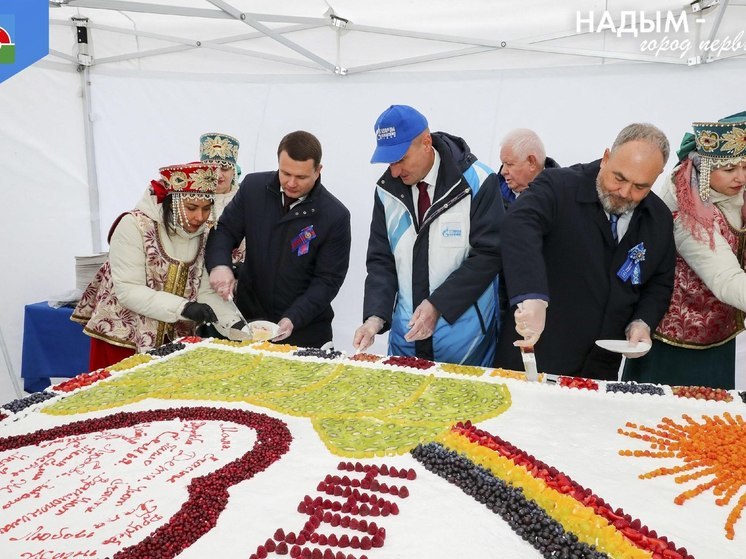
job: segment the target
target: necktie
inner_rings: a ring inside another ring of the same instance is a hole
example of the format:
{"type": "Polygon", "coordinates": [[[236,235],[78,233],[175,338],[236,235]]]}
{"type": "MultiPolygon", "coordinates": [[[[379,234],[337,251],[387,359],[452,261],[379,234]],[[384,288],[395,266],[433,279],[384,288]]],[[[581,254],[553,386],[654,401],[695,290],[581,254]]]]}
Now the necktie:
{"type": "Polygon", "coordinates": [[[284,213],[288,213],[289,209],[290,211],[290,206],[298,200],[297,198],[293,198],[283,194],[284,203],[283,201],[283,203],[284,213]]]}
{"type": "Polygon", "coordinates": [[[611,227],[611,231],[614,244],[618,244],[618,238],[617,223],[619,218],[619,214],[610,214],[609,219],[611,227]]]}
{"type": "Polygon", "coordinates": [[[427,191],[428,183],[421,181],[417,185],[419,192],[417,208],[418,208],[418,220],[419,224],[422,224],[424,216],[431,204],[431,200],[427,191]]]}

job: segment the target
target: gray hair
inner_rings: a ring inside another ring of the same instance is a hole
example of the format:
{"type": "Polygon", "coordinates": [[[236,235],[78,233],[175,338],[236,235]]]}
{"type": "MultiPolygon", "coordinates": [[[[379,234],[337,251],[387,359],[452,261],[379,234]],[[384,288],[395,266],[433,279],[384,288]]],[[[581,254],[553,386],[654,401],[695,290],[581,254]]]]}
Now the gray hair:
{"type": "Polygon", "coordinates": [[[669,159],[670,149],[669,143],[665,135],[660,129],[653,125],[648,123],[633,123],[623,128],[616,138],[610,150],[612,154],[617,148],[626,143],[633,141],[644,141],[652,144],[660,150],[664,160],[664,164],[669,159]]]}
{"type": "Polygon", "coordinates": [[[518,128],[507,133],[501,142],[501,146],[508,146],[512,149],[515,156],[521,160],[525,160],[531,155],[535,156],[539,165],[544,166],[546,155],[545,147],[538,135],[532,130],[524,128],[518,128]]]}

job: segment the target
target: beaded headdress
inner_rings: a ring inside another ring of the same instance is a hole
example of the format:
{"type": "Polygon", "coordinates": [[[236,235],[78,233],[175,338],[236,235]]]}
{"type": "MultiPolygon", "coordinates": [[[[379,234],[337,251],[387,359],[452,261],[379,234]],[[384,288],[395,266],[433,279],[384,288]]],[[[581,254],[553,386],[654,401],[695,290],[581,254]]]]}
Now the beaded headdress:
{"type": "Polygon", "coordinates": [[[226,134],[218,133],[205,133],[200,138],[200,161],[207,161],[222,164],[230,164],[236,166],[239,147],[239,141],[235,138],[226,134]]]}
{"type": "Polygon", "coordinates": [[[239,141],[235,138],[229,135],[221,133],[212,132],[200,135],[200,161],[215,163],[223,166],[228,165],[232,166],[235,172],[232,181],[231,188],[235,187],[237,183],[237,178],[241,173],[241,169],[237,162],[239,146],[239,141]]]}
{"type": "Polygon", "coordinates": [[[201,162],[193,162],[185,164],[168,166],[160,168],[159,172],[163,181],[165,189],[169,193],[175,193],[188,194],[197,198],[212,199],[214,195],[217,185],[217,176],[215,164],[201,162]]]}
{"type": "Polygon", "coordinates": [[[741,112],[722,119],[716,122],[697,122],[693,123],[694,134],[688,133],[684,136],[678,155],[680,160],[690,157],[690,153],[696,149],[696,153],[699,157],[696,163],[699,168],[698,185],[700,198],[703,202],[708,200],[710,195],[710,170],[730,165],[737,165],[746,160],[746,112],[741,112]]]}
{"type": "Polygon", "coordinates": [[[178,216],[182,224],[188,222],[183,200],[184,197],[213,201],[217,186],[218,177],[216,164],[201,162],[193,162],[185,164],[167,166],[159,169],[161,180],[150,182],[159,203],[163,201],[166,195],[172,194],[174,214],[178,216]]]}

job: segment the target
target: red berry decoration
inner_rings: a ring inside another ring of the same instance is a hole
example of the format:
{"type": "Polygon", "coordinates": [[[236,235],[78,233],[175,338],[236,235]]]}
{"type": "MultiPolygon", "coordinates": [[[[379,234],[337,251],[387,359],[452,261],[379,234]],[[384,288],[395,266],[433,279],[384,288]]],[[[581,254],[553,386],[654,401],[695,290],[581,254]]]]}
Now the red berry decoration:
{"type": "Polygon", "coordinates": [[[91,385],[100,380],[111,377],[111,373],[104,369],[97,370],[87,373],[83,373],[67,381],[65,381],[52,387],[54,391],[63,392],[70,392],[79,388],[91,385]]]}
{"type": "Polygon", "coordinates": [[[558,380],[559,385],[564,387],[582,389],[594,390],[598,390],[598,383],[591,379],[579,377],[561,376],[558,380]]]}
{"type": "MultiPolygon", "coordinates": [[[[131,427],[141,424],[179,419],[183,421],[223,421],[245,426],[256,432],[256,445],[242,456],[207,475],[192,479],[187,487],[188,498],[166,524],[162,525],[138,543],[125,548],[114,554],[113,559],[142,559],[149,557],[164,559],[172,559],[213,528],[228,502],[228,492],[229,488],[265,470],[288,451],[292,438],[284,422],[263,414],[235,409],[203,407],[161,409],[141,412],[122,412],[102,417],[75,422],[25,435],[13,436],[0,439],[0,451],[12,450],[62,438],[131,427]]],[[[99,377],[108,371],[99,371],[99,377]]]]}
{"type": "Polygon", "coordinates": [[[673,394],[680,397],[692,398],[696,399],[705,400],[722,401],[729,402],[733,400],[732,395],[727,391],[728,390],[697,386],[674,386],[672,389],[673,394]]]}
{"type": "Polygon", "coordinates": [[[383,364],[403,367],[407,367],[424,370],[432,367],[436,364],[432,361],[412,356],[391,356],[383,362],[383,364]]]}
{"type": "Polygon", "coordinates": [[[202,341],[202,338],[198,336],[186,336],[188,337],[184,337],[179,340],[178,341],[182,343],[188,343],[192,344],[193,343],[197,343],[202,341]]]}

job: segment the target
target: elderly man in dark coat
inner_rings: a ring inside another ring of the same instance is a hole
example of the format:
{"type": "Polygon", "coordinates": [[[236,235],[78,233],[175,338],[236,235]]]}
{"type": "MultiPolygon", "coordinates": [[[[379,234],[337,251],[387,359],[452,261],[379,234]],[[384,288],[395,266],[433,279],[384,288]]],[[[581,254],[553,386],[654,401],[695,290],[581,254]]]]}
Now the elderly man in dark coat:
{"type": "Polygon", "coordinates": [[[600,339],[626,339],[632,342],[651,342],[650,335],[668,308],[673,286],[675,251],[670,210],[651,190],[669,155],[668,141],[660,130],[649,124],[633,124],[623,129],[601,160],[566,168],[545,170],[515,202],[506,216],[502,230],[503,263],[509,301],[515,312],[502,332],[495,364],[500,367],[522,369],[519,347],[534,347],[539,370],[548,373],[607,379],[617,379],[621,356],[596,346],[594,342],[600,339]]]}

